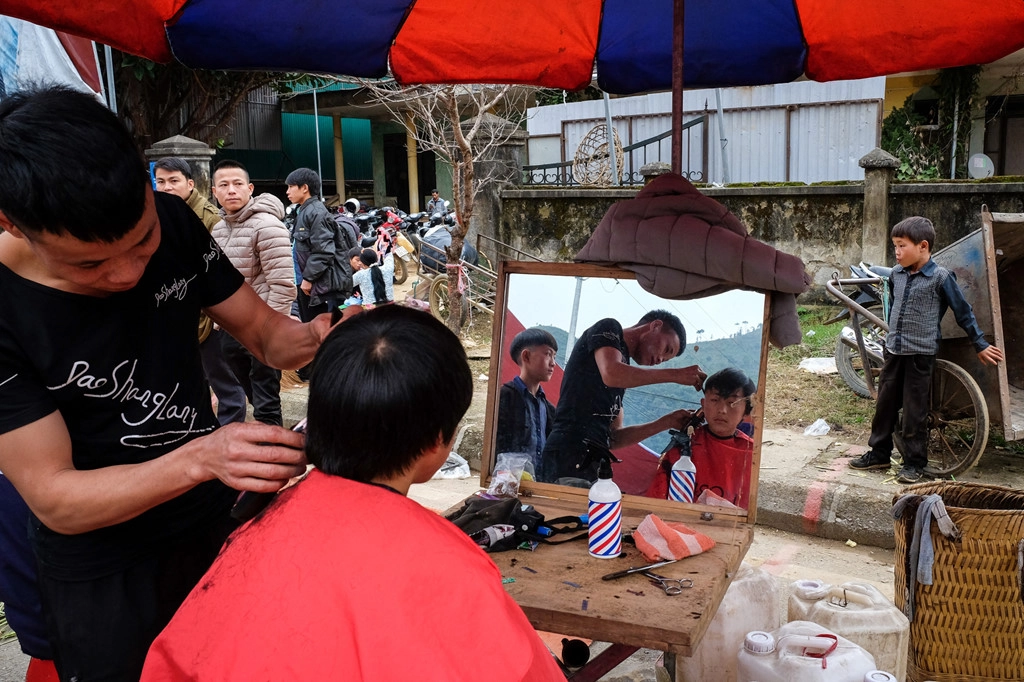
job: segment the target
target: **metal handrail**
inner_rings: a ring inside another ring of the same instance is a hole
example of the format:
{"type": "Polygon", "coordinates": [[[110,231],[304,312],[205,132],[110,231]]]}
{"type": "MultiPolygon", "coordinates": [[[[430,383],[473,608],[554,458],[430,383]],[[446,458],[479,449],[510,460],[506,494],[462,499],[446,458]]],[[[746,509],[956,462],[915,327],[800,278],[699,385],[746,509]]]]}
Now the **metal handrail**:
{"type": "Polygon", "coordinates": [[[482,233],[477,233],[477,250],[482,253],[484,252],[481,242],[483,240],[492,243],[495,248],[494,253],[498,256],[497,260],[504,260],[501,256],[505,255],[505,252],[513,252],[517,257],[509,260],[523,260],[523,258],[538,262],[544,262],[543,259],[482,233]]]}
{"type": "MultiPolygon", "coordinates": [[[[521,168],[522,185],[533,185],[580,186],[573,174],[575,159],[570,160],[525,166],[521,168]]],[[[636,161],[643,165],[648,162],[648,150],[653,145],[660,161],[660,142],[672,136],[672,129],[624,147],[622,151],[629,169],[620,169],[622,177],[621,185],[636,185],[643,184],[644,179],[633,166],[636,161]],[[643,157],[638,161],[634,156],[643,157]]],[[[701,168],[694,170],[689,168],[679,171],[692,182],[705,182],[708,164],[707,127],[708,115],[704,114],[683,124],[679,130],[684,132],[690,128],[700,125],[705,125],[701,168]]],[[[608,158],[611,150],[607,150],[596,155],[595,159],[608,158]]]]}
{"type": "MultiPolygon", "coordinates": [[[[877,277],[866,278],[841,279],[834,277],[824,285],[827,292],[846,306],[851,311],[851,324],[856,340],[856,347],[859,353],[864,368],[865,382],[872,398],[877,398],[877,389],[870,362],[872,358],[880,360],[880,356],[867,348],[862,333],[859,316],[862,316],[886,332],[890,331],[889,326],[885,321],[841,291],[840,287],[847,285],[855,286],[880,284],[883,280],[877,277]]],[[[843,343],[850,343],[844,338],[843,343]]]]}
{"type": "MultiPolygon", "coordinates": [[[[467,276],[468,287],[464,294],[466,301],[473,307],[488,314],[493,314],[496,300],[497,280],[497,273],[482,267],[477,266],[460,259],[461,266],[468,271],[467,276]],[[475,280],[471,275],[475,273],[480,276],[475,280]]],[[[447,277],[447,268],[443,265],[441,270],[423,263],[421,250],[420,265],[420,274],[430,278],[447,277]]],[[[431,259],[440,264],[440,258],[447,258],[446,250],[425,242],[420,242],[420,248],[426,247],[427,251],[432,251],[431,259]]]]}

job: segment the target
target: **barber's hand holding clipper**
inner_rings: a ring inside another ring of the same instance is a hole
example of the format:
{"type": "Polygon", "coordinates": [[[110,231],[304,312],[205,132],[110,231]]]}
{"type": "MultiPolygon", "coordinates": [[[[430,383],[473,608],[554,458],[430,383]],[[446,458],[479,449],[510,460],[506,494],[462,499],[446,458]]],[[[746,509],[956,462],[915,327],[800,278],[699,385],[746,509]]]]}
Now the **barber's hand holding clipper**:
{"type": "MultiPolygon", "coordinates": [[[[303,418],[292,430],[293,434],[284,434],[278,427],[266,426],[275,430],[274,440],[261,441],[258,445],[277,449],[288,448],[298,452],[293,452],[282,460],[277,457],[266,463],[276,467],[275,472],[261,481],[244,481],[243,485],[233,486],[248,488],[239,497],[231,511],[231,516],[237,520],[244,522],[253,518],[269,505],[279,490],[284,488],[292,478],[305,473],[304,433],[307,419],[303,418]],[[250,489],[257,483],[262,488],[272,487],[271,491],[258,491],[250,489]],[[287,478],[281,478],[283,473],[287,478]]],[[[323,338],[337,325],[363,311],[362,306],[355,305],[336,309],[329,315],[329,327],[323,332],[323,338]]],[[[310,324],[327,323],[328,314],[323,314],[310,324]]]]}

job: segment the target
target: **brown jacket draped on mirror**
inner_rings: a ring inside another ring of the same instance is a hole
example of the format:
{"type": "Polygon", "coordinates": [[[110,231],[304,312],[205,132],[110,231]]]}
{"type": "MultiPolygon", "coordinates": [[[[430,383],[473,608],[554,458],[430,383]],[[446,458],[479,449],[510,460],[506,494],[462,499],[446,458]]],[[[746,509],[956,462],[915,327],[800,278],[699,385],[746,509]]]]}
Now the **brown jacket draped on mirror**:
{"type": "Polygon", "coordinates": [[[801,258],[783,252],[750,236],[745,226],[722,204],[702,194],[689,181],[677,174],[669,173],[653,179],[635,198],[613,204],[575,260],[617,266],[635,273],[642,287],[661,298],[692,299],[739,288],[761,291],[771,296],[770,342],[778,348],[799,343],[802,339],[796,310],[796,295],[808,289],[810,281],[801,258]]]}

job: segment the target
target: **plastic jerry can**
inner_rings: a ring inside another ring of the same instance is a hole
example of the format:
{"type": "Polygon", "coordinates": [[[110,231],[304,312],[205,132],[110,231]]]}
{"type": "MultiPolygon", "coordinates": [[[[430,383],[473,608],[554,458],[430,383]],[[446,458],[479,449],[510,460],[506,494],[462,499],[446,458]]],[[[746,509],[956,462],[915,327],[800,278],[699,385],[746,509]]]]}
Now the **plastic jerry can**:
{"type": "Polygon", "coordinates": [[[871,653],[874,657],[880,670],[889,671],[901,682],[905,681],[909,643],[910,625],[906,616],[873,585],[862,582],[848,582],[838,586],[828,585],[820,581],[798,581],[792,584],[788,607],[788,619],[811,621],[851,640],[871,653]]]}
{"type": "Polygon", "coordinates": [[[845,638],[809,621],[792,621],[773,632],[755,631],[748,633],[737,657],[737,682],[863,682],[867,674],[877,670],[874,659],[867,651],[845,638]]]}
{"type": "Polygon", "coordinates": [[[752,630],[773,631],[781,625],[779,602],[781,589],[776,579],[766,571],[743,562],[727,590],[719,608],[700,643],[690,658],[677,658],[676,669],[678,679],[688,682],[737,682],[737,666],[736,653],[743,645],[745,635],[752,630]]]}

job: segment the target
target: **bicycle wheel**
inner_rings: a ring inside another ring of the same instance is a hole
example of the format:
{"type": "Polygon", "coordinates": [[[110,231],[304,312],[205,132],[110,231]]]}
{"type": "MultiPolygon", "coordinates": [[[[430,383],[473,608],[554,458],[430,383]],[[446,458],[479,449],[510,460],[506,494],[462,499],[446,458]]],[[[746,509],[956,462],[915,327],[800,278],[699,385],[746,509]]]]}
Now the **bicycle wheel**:
{"type": "MultiPolygon", "coordinates": [[[[433,315],[443,322],[447,322],[450,303],[448,288],[448,280],[446,276],[437,276],[430,286],[429,295],[430,308],[433,315]]],[[[462,304],[463,321],[467,318],[469,313],[469,304],[467,299],[468,289],[463,295],[461,300],[462,304]]]]}
{"type": "Polygon", "coordinates": [[[395,284],[402,284],[406,281],[408,274],[407,266],[403,258],[402,258],[397,254],[393,254],[392,256],[394,263],[394,273],[393,280],[395,284]]]}
{"type": "MultiPolygon", "coordinates": [[[[932,379],[929,414],[927,418],[928,440],[928,463],[923,472],[936,478],[962,474],[971,469],[979,461],[987,443],[989,424],[987,404],[980,388],[968,372],[956,364],[943,360],[937,360],[932,379]]],[[[904,453],[904,444],[900,436],[902,417],[894,435],[894,443],[900,452],[904,453]]]]}

